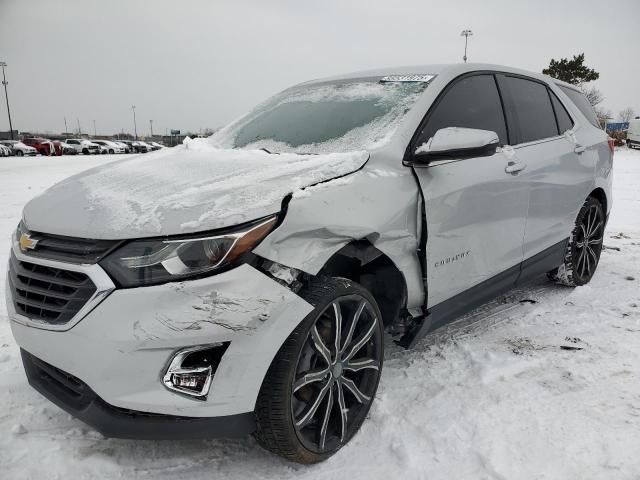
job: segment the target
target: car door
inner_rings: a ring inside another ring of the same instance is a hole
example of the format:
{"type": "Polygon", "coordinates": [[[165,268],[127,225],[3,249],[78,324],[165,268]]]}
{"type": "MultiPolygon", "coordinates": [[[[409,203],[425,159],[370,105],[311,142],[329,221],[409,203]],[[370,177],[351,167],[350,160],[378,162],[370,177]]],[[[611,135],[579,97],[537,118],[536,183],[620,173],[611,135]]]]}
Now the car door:
{"type": "MultiPolygon", "coordinates": [[[[438,304],[476,285],[492,279],[504,285],[515,281],[522,258],[522,245],[528,205],[528,189],[512,159],[510,148],[499,148],[495,155],[431,163],[426,166],[413,166],[422,191],[427,222],[426,269],[428,288],[428,307],[438,304]]],[[[460,77],[449,84],[430,109],[418,135],[410,148],[414,150],[432,137],[438,129],[448,127],[462,127],[489,130],[498,134],[502,146],[508,144],[508,131],[501,100],[494,74],[481,73],[460,77]]]]}
{"type": "Polygon", "coordinates": [[[507,119],[516,139],[513,146],[516,159],[525,167],[520,176],[529,185],[530,197],[523,246],[524,259],[528,260],[523,267],[523,276],[530,276],[553,269],[561,263],[566,243],[574,223],[579,208],[592,188],[594,165],[590,155],[584,152],[582,146],[577,144],[575,135],[572,131],[574,123],[566,109],[545,83],[531,78],[505,74],[496,76],[504,99],[507,119]]]}

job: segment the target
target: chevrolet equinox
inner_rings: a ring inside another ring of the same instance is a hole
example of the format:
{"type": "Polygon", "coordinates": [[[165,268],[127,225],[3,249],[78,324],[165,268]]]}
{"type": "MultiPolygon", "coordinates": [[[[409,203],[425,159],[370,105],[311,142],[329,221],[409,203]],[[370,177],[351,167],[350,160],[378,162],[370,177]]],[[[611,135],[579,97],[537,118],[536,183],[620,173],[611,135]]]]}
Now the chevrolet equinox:
{"type": "Polygon", "coordinates": [[[611,198],[613,149],[583,94],[573,86],[542,75],[495,65],[460,64],[420,66],[369,71],[306,82],[279,93],[208,139],[187,139],[181,146],[93,168],[58,183],[28,203],[14,237],[8,270],[7,293],[10,322],[30,384],[48,399],[108,437],[151,439],[235,437],[253,433],[262,446],[293,461],[309,464],[324,460],[350,441],[365,420],[377,390],[383,365],[385,332],[408,349],[428,333],[511,288],[545,274],[555,282],[574,287],[590,282],[598,264],[611,198]]]}

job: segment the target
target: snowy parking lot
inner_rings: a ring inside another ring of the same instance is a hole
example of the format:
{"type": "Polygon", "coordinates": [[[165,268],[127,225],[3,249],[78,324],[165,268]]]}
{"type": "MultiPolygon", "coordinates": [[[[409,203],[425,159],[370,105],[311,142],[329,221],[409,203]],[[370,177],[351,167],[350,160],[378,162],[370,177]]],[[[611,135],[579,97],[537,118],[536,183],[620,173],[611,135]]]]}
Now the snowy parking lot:
{"type": "MultiPolygon", "coordinates": [[[[291,464],[260,449],[253,440],[161,442],[106,439],[43,398],[27,384],[7,319],[3,293],[0,302],[0,477],[4,479],[95,479],[100,478],[199,479],[300,478],[366,480],[382,478],[431,479],[640,479],[640,152],[621,148],[615,153],[613,211],[608,226],[599,268],[591,284],[574,289],[553,285],[545,279],[507,295],[425,339],[411,352],[389,343],[380,388],[368,420],[354,440],[326,463],[309,467],[291,464]]],[[[8,261],[10,237],[18,223],[23,205],[53,183],[88,168],[125,157],[105,155],[97,157],[0,158],[0,265],[8,261]]],[[[0,289],[4,292],[5,276],[0,274],[0,289]]]]}

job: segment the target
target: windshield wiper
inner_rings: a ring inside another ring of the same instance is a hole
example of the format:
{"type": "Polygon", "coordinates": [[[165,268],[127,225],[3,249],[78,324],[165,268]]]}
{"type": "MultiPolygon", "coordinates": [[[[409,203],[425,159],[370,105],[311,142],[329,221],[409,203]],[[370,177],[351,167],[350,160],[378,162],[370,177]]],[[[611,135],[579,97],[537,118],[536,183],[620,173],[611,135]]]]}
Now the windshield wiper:
{"type": "Polygon", "coordinates": [[[279,152],[272,152],[270,151],[266,148],[262,148],[259,150],[262,150],[269,154],[279,154],[279,152]]]}

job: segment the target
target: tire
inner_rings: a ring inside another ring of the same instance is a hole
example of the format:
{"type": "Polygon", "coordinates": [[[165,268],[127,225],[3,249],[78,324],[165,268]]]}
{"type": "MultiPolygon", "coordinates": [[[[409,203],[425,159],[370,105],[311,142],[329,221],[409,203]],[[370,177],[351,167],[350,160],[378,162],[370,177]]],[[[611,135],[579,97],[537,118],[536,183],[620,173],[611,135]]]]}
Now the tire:
{"type": "Polygon", "coordinates": [[[602,205],[595,197],[589,197],[584,203],[579,212],[566,249],[563,264],[548,274],[553,281],[564,285],[573,287],[587,284],[592,278],[597,268],[602,248],[605,223],[605,213],[602,205]]]}
{"type": "Polygon", "coordinates": [[[311,464],[325,460],[335,453],[355,435],[364,421],[377,391],[383,360],[383,329],[381,313],[372,295],[362,286],[345,278],[319,277],[300,293],[301,297],[315,307],[289,336],[276,355],[265,377],[257,399],[255,412],[257,429],[254,435],[260,446],[291,461],[303,464],[311,464]],[[336,340],[337,324],[341,335],[336,340]]]}
{"type": "Polygon", "coordinates": [[[116,152],[112,149],[109,149],[109,153],[108,151],[109,154],[113,154],[116,152]]]}
{"type": "Polygon", "coordinates": [[[16,154],[18,157],[22,157],[24,154],[21,150],[18,150],[17,149],[16,154]]]}

